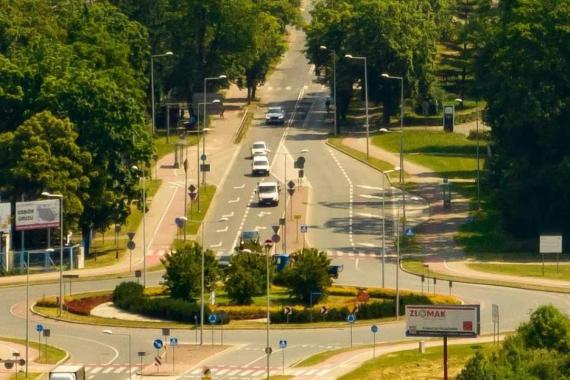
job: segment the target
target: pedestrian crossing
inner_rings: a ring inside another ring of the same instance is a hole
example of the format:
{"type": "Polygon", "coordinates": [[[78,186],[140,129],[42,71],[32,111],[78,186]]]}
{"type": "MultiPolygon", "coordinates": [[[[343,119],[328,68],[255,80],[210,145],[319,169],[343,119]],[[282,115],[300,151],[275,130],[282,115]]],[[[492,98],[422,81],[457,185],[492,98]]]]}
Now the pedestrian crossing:
{"type": "Polygon", "coordinates": [[[102,364],[89,364],[85,366],[87,379],[93,379],[96,377],[103,375],[108,375],[105,377],[110,378],[119,375],[129,376],[129,372],[133,374],[137,373],[138,367],[134,366],[129,370],[129,364],[100,365],[102,364]]]}
{"type": "MultiPolygon", "coordinates": [[[[226,366],[209,367],[212,379],[223,379],[227,380],[240,379],[261,379],[266,377],[267,369],[268,368],[260,366],[250,367],[241,367],[228,365],[226,366]]],[[[331,372],[333,368],[289,368],[285,369],[285,374],[291,376],[312,379],[322,378],[331,372]]],[[[181,378],[185,379],[201,379],[205,368],[196,368],[191,371],[181,378]]],[[[271,375],[281,375],[283,372],[283,368],[271,367],[270,372],[271,375]]]]}
{"type": "MultiPolygon", "coordinates": [[[[376,252],[364,251],[349,251],[331,250],[327,250],[327,256],[331,258],[352,258],[357,259],[355,258],[362,259],[377,259],[382,257],[382,253],[380,251],[376,252]]],[[[385,258],[397,257],[397,255],[390,253],[386,253],[385,258]]]]}

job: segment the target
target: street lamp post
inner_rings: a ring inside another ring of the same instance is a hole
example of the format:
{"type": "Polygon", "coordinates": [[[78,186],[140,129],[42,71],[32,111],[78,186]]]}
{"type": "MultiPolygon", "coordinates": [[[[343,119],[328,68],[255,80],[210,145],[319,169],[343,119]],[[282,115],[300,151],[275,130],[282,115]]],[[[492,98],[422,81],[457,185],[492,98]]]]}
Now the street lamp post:
{"type": "Polygon", "coordinates": [[[400,184],[402,188],[403,200],[403,212],[402,231],[405,231],[406,227],[406,203],[405,192],[403,188],[404,184],[404,133],[403,129],[404,119],[404,84],[403,77],[396,76],[392,76],[386,73],[382,73],[382,77],[389,79],[399,80],[401,85],[400,108],[400,167],[400,184]]]}
{"type": "Polygon", "coordinates": [[[337,120],[337,104],[336,83],[336,53],[335,49],[328,49],[326,46],[322,45],[320,47],[321,50],[329,50],[332,52],[333,64],[333,95],[334,113],[333,117],[334,123],[334,133],[335,137],[338,133],[337,120]]]}
{"type": "Polygon", "coordinates": [[[382,177],[382,287],[385,288],[385,197],[386,193],[385,182],[385,178],[387,174],[397,171],[399,171],[402,169],[399,167],[395,167],[394,169],[388,170],[382,172],[383,176],[382,177]]]}
{"type": "Polygon", "coordinates": [[[147,257],[146,234],[146,179],[144,170],[144,166],[139,169],[135,164],[132,167],[133,170],[138,171],[140,170],[142,178],[143,187],[142,191],[143,197],[142,201],[143,205],[143,219],[142,217],[143,223],[143,288],[146,288],[146,282],[147,260],[146,255],[147,257]]]}
{"type": "Polygon", "coordinates": [[[49,198],[57,198],[59,201],[59,208],[60,240],[60,280],[59,305],[58,316],[61,316],[63,312],[63,194],[54,194],[47,192],[42,192],[42,196],[49,198]]]}
{"type": "MultiPolygon", "coordinates": [[[[204,106],[204,130],[207,126],[207,95],[206,97],[207,91],[207,81],[214,80],[222,80],[227,78],[227,76],[223,74],[216,77],[208,77],[204,78],[203,102],[204,106]]],[[[203,140],[203,148],[202,150],[204,154],[206,153],[205,148],[205,135],[202,136],[203,140]]]]}
{"type": "Polygon", "coordinates": [[[349,54],[345,54],[345,58],[351,59],[362,60],[364,61],[364,66],[365,88],[365,98],[366,120],[366,159],[369,160],[369,123],[368,100],[368,93],[367,70],[367,57],[359,57],[353,56],[349,54]]]}
{"type": "Polygon", "coordinates": [[[152,106],[151,104],[152,114],[152,131],[153,135],[154,135],[156,131],[155,124],[155,106],[154,85],[154,58],[156,58],[166,56],[172,56],[174,52],[168,51],[163,54],[153,55],[151,55],[151,100],[152,106]]]}
{"type": "MultiPolygon", "coordinates": [[[[475,105],[476,111],[476,150],[477,172],[476,176],[477,192],[477,208],[478,212],[481,208],[480,203],[480,146],[479,123],[479,117],[478,102],[477,100],[475,105]]],[[[461,103],[463,109],[464,100],[460,98],[456,98],[455,101],[461,103]]]]}
{"type": "Polygon", "coordinates": [[[265,240],[266,264],[266,295],[267,309],[266,316],[267,320],[266,327],[266,360],[267,380],[270,376],[270,340],[270,278],[269,253],[273,245],[272,240],[265,240]]]}
{"type": "MultiPolygon", "coordinates": [[[[202,102],[198,103],[197,121],[199,132],[201,132],[202,138],[202,152],[204,155],[206,154],[205,149],[205,131],[209,130],[206,126],[206,106],[209,104],[218,104],[221,102],[219,99],[215,99],[211,102],[202,102]],[[204,126],[200,128],[200,111],[202,105],[204,108],[204,126]]],[[[200,145],[198,140],[197,145],[197,184],[199,187],[200,181],[200,172],[199,168],[200,162],[200,145]]],[[[202,174],[202,184],[205,185],[205,174],[202,174]]],[[[199,196],[198,198],[198,212],[199,210],[199,196]]]]}
{"type": "Polygon", "coordinates": [[[105,334],[110,335],[114,335],[127,336],[128,338],[129,350],[128,348],[129,356],[129,379],[133,378],[132,377],[132,364],[131,351],[132,347],[131,342],[131,334],[123,333],[115,333],[111,330],[108,329],[101,331],[105,334]]]}

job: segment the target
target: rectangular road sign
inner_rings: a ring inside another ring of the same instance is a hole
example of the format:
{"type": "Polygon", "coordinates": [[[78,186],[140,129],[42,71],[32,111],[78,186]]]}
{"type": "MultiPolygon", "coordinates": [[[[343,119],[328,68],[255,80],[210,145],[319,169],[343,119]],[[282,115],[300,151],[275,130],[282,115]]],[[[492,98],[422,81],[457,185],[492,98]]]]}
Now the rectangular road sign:
{"type": "Polygon", "coordinates": [[[555,253],[559,254],[562,253],[562,235],[540,235],[540,244],[539,253],[543,254],[548,253],[555,253]]]}
{"type": "Polygon", "coordinates": [[[25,202],[16,202],[15,223],[17,231],[37,229],[41,229],[59,226],[59,220],[60,216],[59,203],[59,199],[25,202]]]}
{"type": "Polygon", "coordinates": [[[10,232],[11,210],[11,203],[7,202],[8,203],[0,203],[0,232],[4,233],[8,233],[10,232]]]}
{"type": "Polygon", "coordinates": [[[492,304],[492,319],[495,323],[499,321],[499,306],[496,304],[492,304]]]}
{"type": "Polygon", "coordinates": [[[406,336],[452,336],[475,337],[480,334],[480,305],[406,305],[406,336]]]}

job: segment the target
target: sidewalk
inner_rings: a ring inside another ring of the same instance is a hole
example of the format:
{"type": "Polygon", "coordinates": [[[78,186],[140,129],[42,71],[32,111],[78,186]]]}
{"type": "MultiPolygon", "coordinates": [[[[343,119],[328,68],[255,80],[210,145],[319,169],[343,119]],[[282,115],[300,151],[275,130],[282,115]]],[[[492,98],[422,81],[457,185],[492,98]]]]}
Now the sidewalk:
{"type": "MultiPolygon", "coordinates": [[[[5,341],[0,341],[0,359],[4,360],[9,359],[13,359],[13,353],[19,353],[21,359],[25,359],[26,346],[22,344],[5,341]]],[[[38,350],[30,346],[29,351],[30,362],[28,364],[30,373],[42,373],[47,372],[55,366],[52,364],[39,364],[35,362],[38,358],[38,350]]],[[[15,373],[15,367],[11,369],[6,369],[3,364],[0,368],[0,380],[9,380],[15,373]]],[[[25,366],[18,366],[18,372],[20,373],[25,370],[25,366]]],[[[21,379],[25,376],[21,374],[21,379]]],[[[42,343],[42,350],[44,346],[42,343]]],[[[34,339],[30,340],[34,342],[34,339]]]]}
{"type": "MultiPolygon", "coordinates": [[[[429,204],[430,212],[429,220],[416,226],[416,241],[421,248],[421,253],[425,255],[424,262],[429,263],[431,271],[441,274],[460,277],[467,279],[487,280],[523,284],[549,286],[570,289],[570,281],[503,275],[476,271],[468,267],[464,252],[455,242],[454,237],[459,230],[460,226],[466,222],[469,215],[469,200],[456,192],[452,192],[452,209],[444,209],[441,196],[441,178],[429,169],[405,160],[404,169],[409,176],[407,182],[414,184],[413,192],[427,200],[429,204]]],[[[386,151],[374,145],[369,145],[370,156],[390,163],[395,166],[399,166],[399,154],[386,151]]],[[[364,135],[357,135],[344,138],[342,143],[352,148],[364,152],[366,141],[364,135]]],[[[463,126],[457,126],[459,130],[470,130],[474,123],[463,126]]]]}
{"type": "MultiPolygon", "coordinates": [[[[147,269],[160,263],[160,258],[165,255],[176,236],[177,228],[175,224],[175,218],[184,214],[185,183],[184,169],[173,167],[174,159],[174,153],[170,153],[157,162],[157,177],[162,180],[161,186],[153,198],[146,215],[147,269]]],[[[246,103],[246,92],[233,85],[225,92],[224,105],[225,109],[224,118],[213,116],[211,125],[212,130],[206,134],[206,151],[212,171],[206,178],[208,184],[219,185],[225,175],[227,165],[238,146],[233,144],[233,139],[241,121],[241,109],[246,103]]],[[[143,268],[143,223],[141,222],[136,232],[133,240],[137,246],[132,253],[132,267],[129,262],[129,253],[125,254],[116,264],[104,267],[65,271],[66,274],[77,274],[83,277],[107,275],[132,272],[143,268]]],[[[189,163],[188,178],[188,185],[196,182],[196,146],[191,146],[186,151],[189,163]]],[[[59,279],[60,273],[57,271],[30,275],[30,282],[51,281],[59,279]]],[[[19,284],[26,282],[26,275],[0,277],[0,285],[19,284]]]]}

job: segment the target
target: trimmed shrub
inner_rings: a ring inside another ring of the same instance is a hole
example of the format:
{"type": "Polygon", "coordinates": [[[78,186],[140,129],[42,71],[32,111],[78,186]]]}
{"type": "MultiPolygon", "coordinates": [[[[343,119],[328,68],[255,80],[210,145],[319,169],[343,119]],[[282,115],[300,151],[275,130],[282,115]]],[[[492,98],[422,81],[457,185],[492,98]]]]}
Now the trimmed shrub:
{"type": "Polygon", "coordinates": [[[43,296],[42,298],[36,301],[36,305],[40,307],[58,307],[58,297],[54,296],[43,296]]]}
{"type": "Polygon", "coordinates": [[[111,301],[112,297],[109,293],[108,295],[102,295],[82,298],[74,299],[65,303],[64,306],[66,310],[72,313],[86,316],[90,315],[91,310],[97,306],[103,303],[111,301]]]}
{"type": "MultiPolygon", "coordinates": [[[[150,317],[189,323],[193,323],[195,321],[194,316],[198,316],[198,321],[200,314],[200,305],[198,304],[178,299],[164,298],[153,298],[149,299],[144,299],[139,308],[138,313],[150,317]]],[[[209,313],[208,308],[205,308],[205,314],[209,313]]]]}
{"type": "Polygon", "coordinates": [[[118,307],[124,310],[132,312],[138,312],[138,309],[144,300],[143,293],[144,289],[143,286],[135,282],[124,282],[115,287],[113,292],[112,299],[113,303],[118,307]]]}

